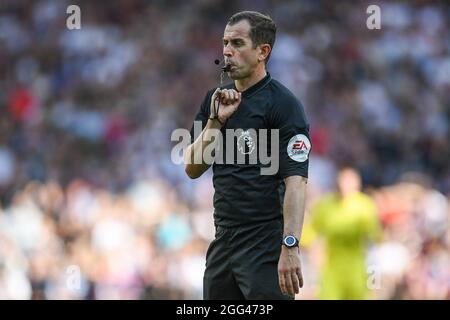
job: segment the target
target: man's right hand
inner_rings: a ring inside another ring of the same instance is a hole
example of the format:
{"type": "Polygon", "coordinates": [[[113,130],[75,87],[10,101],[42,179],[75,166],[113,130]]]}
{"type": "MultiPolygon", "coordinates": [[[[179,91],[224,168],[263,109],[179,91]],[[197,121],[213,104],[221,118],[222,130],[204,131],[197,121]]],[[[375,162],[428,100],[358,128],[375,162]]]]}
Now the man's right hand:
{"type": "Polygon", "coordinates": [[[236,111],[239,106],[241,102],[242,93],[239,92],[233,89],[221,89],[217,88],[213,94],[211,99],[210,112],[211,117],[214,118],[215,116],[215,110],[217,107],[217,102],[216,97],[220,98],[219,99],[219,106],[218,117],[220,122],[223,123],[236,111]]]}

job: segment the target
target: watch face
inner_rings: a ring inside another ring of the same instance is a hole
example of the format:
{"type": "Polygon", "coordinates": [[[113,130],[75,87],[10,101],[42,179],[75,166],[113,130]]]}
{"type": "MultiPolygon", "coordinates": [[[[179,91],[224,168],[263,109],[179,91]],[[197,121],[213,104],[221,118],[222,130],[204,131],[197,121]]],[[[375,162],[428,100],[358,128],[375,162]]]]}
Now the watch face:
{"type": "Polygon", "coordinates": [[[286,236],[288,237],[285,237],[284,241],[285,245],[291,247],[291,246],[295,246],[296,242],[296,241],[295,237],[291,236],[286,236]]]}

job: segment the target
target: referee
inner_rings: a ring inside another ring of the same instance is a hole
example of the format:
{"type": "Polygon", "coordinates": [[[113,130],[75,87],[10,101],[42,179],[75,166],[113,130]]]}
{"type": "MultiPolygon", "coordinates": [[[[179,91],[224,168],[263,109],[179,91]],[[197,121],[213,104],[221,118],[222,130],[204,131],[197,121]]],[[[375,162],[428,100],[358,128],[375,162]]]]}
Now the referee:
{"type": "MultiPolygon", "coordinates": [[[[278,151],[279,167],[275,175],[261,175],[261,162],[240,164],[215,161],[213,166],[215,238],[208,248],[204,278],[204,299],[292,299],[303,285],[299,248],[298,244],[302,230],[308,169],[308,158],[311,147],[309,136],[309,125],[306,119],[303,107],[296,97],[279,82],[271,77],[265,68],[276,38],[276,26],[271,18],[258,12],[246,11],[234,14],[229,20],[224,30],[223,49],[225,64],[230,65],[228,76],[235,82],[223,88],[208,91],[195,120],[202,123],[202,133],[195,138],[191,129],[192,140],[185,153],[185,171],[190,178],[195,179],[202,175],[210,165],[206,163],[194,163],[195,156],[211,148],[210,144],[217,144],[210,129],[220,130],[223,134],[229,129],[244,131],[266,129],[272,132],[278,129],[279,145],[278,151]]],[[[245,133],[244,137],[234,137],[234,153],[241,152],[247,156],[254,151],[257,138],[245,133]]],[[[222,147],[227,154],[225,142],[222,147]]]]}

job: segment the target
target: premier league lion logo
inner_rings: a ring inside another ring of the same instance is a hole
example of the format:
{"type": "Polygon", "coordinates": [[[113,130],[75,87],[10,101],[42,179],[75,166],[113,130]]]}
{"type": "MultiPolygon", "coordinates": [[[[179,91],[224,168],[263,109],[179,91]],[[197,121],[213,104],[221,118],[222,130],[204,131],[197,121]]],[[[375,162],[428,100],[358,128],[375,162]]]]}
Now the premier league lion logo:
{"type": "Polygon", "coordinates": [[[254,151],[255,147],[255,140],[252,136],[249,131],[243,131],[239,137],[237,141],[238,150],[243,154],[250,154],[254,151]]]}

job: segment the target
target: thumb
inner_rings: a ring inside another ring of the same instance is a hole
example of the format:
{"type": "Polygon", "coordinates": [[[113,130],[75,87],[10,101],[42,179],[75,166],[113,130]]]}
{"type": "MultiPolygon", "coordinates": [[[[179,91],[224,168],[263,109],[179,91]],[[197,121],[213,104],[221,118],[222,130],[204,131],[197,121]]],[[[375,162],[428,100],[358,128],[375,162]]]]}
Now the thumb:
{"type": "Polygon", "coordinates": [[[218,89],[217,87],[212,96],[212,99],[214,99],[218,96],[216,95],[219,95],[221,90],[220,87],[218,89]]]}

